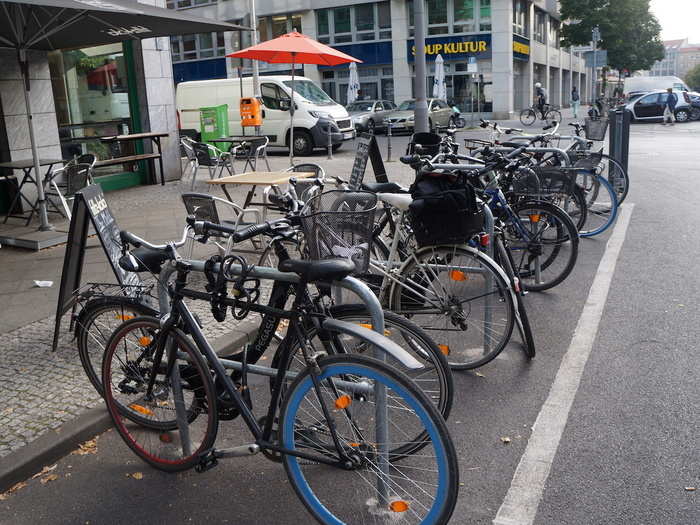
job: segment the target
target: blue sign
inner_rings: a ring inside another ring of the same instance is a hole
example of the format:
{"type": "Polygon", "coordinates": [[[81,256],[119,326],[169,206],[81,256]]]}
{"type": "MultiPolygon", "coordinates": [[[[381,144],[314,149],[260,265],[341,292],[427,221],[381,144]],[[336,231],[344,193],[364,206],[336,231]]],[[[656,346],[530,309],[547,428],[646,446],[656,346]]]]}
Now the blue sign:
{"type": "MultiPolygon", "coordinates": [[[[442,36],[431,38],[426,38],[425,43],[425,47],[426,61],[433,62],[439,53],[445,60],[464,59],[471,57],[482,59],[491,58],[491,34],[455,36],[442,36]]],[[[409,63],[415,61],[415,45],[413,40],[407,40],[407,54],[409,63]]]]}
{"type": "Polygon", "coordinates": [[[513,35],[513,58],[519,60],[528,61],[530,56],[530,40],[526,38],[517,35],[513,35]]]}
{"type": "MultiPolygon", "coordinates": [[[[344,45],[334,45],[330,47],[363,61],[357,66],[368,65],[392,64],[392,43],[388,40],[387,42],[367,43],[360,43],[344,45]]],[[[319,69],[324,69],[331,66],[318,65],[319,69]]],[[[343,67],[347,67],[346,63],[343,67]]]]}

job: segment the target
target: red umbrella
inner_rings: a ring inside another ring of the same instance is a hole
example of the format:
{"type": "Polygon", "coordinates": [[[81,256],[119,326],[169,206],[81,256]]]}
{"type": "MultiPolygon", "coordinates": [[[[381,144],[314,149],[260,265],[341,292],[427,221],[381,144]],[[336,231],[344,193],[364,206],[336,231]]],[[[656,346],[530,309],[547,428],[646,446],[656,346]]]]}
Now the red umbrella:
{"type": "Polygon", "coordinates": [[[227,57],[253,59],[273,63],[285,63],[292,64],[292,92],[290,112],[290,162],[293,161],[293,148],[294,80],[295,64],[313,64],[333,66],[351,62],[362,62],[355,58],[314,40],[303,34],[294,31],[276,38],[227,55],[227,57]]]}

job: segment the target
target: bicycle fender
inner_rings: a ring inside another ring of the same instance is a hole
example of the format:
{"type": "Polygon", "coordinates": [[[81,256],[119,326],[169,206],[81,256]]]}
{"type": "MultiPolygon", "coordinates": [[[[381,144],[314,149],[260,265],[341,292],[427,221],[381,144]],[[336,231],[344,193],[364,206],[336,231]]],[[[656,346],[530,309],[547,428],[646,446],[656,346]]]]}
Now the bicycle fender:
{"type": "Polygon", "coordinates": [[[386,337],[362,326],[345,321],[327,318],[322,323],[323,328],[343,333],[343,332],[358,338],[372,345],[379,350],[388,354],[399,361],[408,368],[416,370],[425,367],[422,363],[416,359],[407,351],[397,344],[386,337]]]}

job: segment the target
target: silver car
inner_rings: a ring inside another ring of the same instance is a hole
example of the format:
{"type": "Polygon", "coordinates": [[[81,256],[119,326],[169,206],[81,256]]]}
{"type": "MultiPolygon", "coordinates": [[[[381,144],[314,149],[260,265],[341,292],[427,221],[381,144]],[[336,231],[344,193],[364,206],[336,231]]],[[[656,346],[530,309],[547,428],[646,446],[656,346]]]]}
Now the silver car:
{"type": "Polygon", "coordinates": [[[396,109],[396,105],[392,102],[384,100],[366,100],[362,101],[356,101],[346,106],[346,109],[350,115],[355,129],[359,132],[363,131],[374,132],[386,127],[384,120],[388,113],[396,109]]]}
{"type": "MultiPolygon", "coordinates": [[[[387,117],[389,121],[392,131],[407,131],[412,132],[414,128],[414,120],[415,100],[406,100],[400,104],[397,110],[393,112],[387,117]]],[[[452,108],[444,101],[437,99],[427,99],[428,106],[429,124],[430,129],[434,130],[437,126],[446,127],[450,126],[450,121],[454,114],[452,108]]]]}

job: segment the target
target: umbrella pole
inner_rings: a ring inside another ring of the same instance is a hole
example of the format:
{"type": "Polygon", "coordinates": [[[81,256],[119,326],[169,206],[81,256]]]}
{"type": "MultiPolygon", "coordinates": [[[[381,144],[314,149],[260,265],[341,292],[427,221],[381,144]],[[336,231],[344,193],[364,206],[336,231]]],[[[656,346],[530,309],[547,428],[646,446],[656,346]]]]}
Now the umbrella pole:
{"type": "Polygon", "coordinates": [[[295,105],[294,101],[295,85],[295,53],[292,53],[292,70],[291,91],[290,114],[290,151],[289,155],[290,163],[290,167],[294,167],[294,113],[295,105]]]}
{"type": "Polygon", "coordinates": [[[30,99],[30,82],[28,68],[28,63],[25,50],[21,48],[18,52],[18,59],[24,82],[24,90],[25,104],[27,112],[29,135],[32,152],[37,189],[38,201],[38,213],[40,220],[39,231],[48,231],[53,230],[53,226],[49,223],[48,218],[42,177],[38,150],[35,137],[33,118],[30,99]]]}

